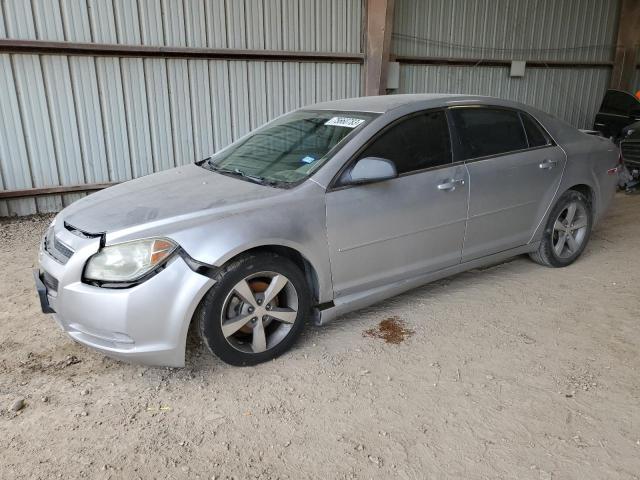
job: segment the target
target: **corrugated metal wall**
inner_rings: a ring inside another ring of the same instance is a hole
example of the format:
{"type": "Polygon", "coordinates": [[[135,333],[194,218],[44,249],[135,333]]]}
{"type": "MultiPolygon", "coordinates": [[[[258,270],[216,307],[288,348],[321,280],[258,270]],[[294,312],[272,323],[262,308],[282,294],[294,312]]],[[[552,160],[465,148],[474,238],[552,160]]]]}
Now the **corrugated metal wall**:
{"type": "MultiPolygon", "coordinates": [[[[50,55],[4,54],[0,56],[0,187],[8,190],[37,187],[121,181],[193,161],[211,153],[279,114],[313,102],[360,95],[362,65],[341,63],[102,57],[50,55]]],[[[0,38],[222,48],[279,49],[345,52],[361,52],[361,0],[184,0],[0,0],[0,38]]],[[[83,194],[65,194],[0,202],[0,215],[19,215],[58,210],[83,194]]]]}
{"type": "Polygon", "coordinates": [[[399,56],[433,57],[478,59],[478,66],[401,65],[401,85],[398,93],[438,92],[443,93],[467,93],[497,96],[520,101],[548,111],[580,128],[591,128],[595,113],[609,82],[610,67],[574,68],[527,68],[523,78],[510,78],[508,68],[482,66],[482,60],[542,60],[572,62],[600,62],[613,60],[615,49],[619,0],[396,0],[392,52],[399,56]]]}
{"type": "Polygon", "coordinates": [[[140,45],[286,50],[346,52],[357,53],[361,51],[362,0],[1,0],[0,16],[5,31],[0,32],[0,38],[30,39],[140,45]]]}

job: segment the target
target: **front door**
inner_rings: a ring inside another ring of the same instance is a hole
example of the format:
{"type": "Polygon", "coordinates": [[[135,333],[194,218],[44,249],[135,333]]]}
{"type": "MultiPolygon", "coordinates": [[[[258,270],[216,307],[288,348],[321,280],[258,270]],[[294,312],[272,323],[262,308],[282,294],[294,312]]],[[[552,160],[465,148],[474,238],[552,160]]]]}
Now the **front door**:
{"type": "Polygon", "coordinates": [[[469,215],[463,250],[462,262],[514,248],[528,243],[554,197],[560,183],[565,162],[565,155],[536,121],[526,113],[514,110],[484,107],[461,107],[450,110],[459,140],[459,153],[467,164],[470,180],[469,215]]]}
{"type": "Polygon", "coordinates": [[[468,205],[468,175],[464,164],[453,165],[446,114],[441,110],[418,113],[395,122],[375,137],[353,163],[363,157],[379,157],[389,159],[395,163],[400,177],[366,185],[339,185],[327,193],[327,226],[334,290],[337,296],[347,295],[450,266],[460,262],[468,205]]]}

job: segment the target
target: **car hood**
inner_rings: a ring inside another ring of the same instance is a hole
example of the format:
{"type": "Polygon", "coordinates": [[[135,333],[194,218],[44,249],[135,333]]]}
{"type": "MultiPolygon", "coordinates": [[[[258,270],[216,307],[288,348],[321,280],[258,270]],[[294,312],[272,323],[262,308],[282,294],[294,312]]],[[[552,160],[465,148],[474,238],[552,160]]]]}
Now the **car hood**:
{"type": "Polygon", "coordinates": [[[74,203],[62,212],[63,219],[68,224],[80,230],[90,233],[98,233],[111,232],[151,222],[156,222],[171,218],[203,211],[215,212],[241,208],[243,204],[277,195],[285,191],[212,172],[192,164],[139,178],[94,193],[74,203]]]}

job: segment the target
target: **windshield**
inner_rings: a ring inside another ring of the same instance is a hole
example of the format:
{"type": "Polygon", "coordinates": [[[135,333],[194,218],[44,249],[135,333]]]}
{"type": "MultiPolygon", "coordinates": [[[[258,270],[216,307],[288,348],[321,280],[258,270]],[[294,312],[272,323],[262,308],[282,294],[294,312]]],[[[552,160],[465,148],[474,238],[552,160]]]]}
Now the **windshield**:
{"type": "Polygon", "coordinates": [[[306,178],[323,164],[337,149],[339,143],[361,128],[376,115],[371,113],[334,111],[296,111],[279,118],[252,133],[206,160],[201,165],[205,168],[225,174],[238,176],[247,180],[276,186],[294,184],[306,178]]]}

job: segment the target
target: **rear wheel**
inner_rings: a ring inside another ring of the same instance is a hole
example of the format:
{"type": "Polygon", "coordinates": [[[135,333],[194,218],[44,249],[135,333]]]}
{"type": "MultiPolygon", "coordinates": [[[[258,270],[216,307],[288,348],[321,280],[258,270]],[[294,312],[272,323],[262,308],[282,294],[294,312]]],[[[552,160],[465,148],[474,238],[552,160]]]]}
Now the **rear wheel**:
{"type": "Polygon", "coordinates": [[[301,332],[310,310],[310,294],[303,275],[296,265],[288,259],[274,254],[246,255],[228,265],[218,276],[216,283],[206,295],[196,314],[201,337],[211,352],[227,363],[234,365],[252,365],[272,359],[289,349],[301,332]]]}
{"type": "Polygon", "coordinates": [[[590,204],[583,194],[574,190],[568,190],[560,198],[551,212],[538,251],[529,255],[533,260],[540,264],[551,267],[565,267],[574,262],[582,254],[590,236],[592,225],[592,213],[590,204]]]}

